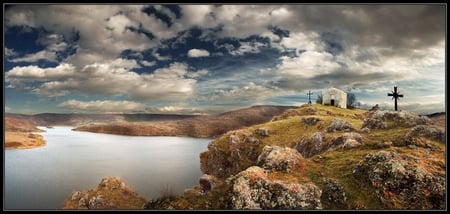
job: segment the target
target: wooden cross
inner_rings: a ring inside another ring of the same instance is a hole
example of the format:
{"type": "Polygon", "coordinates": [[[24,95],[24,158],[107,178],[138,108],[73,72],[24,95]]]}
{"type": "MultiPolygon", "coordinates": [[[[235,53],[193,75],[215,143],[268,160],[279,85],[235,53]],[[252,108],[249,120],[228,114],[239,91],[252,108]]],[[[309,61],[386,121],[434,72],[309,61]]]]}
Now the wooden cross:
{"type": "Polygon", "coordinates": [[[313,94],[312,91],[311,93],[309,89],[309,92],[307,94],[309,97],[309,102],[307,103],[311,104],[311,94],[313,94]]]}
{"type": "Polygon", "coordinates": [[[398,86],[394,85],[394,91],[391,93],[386,94],[389,96],[390,96],[394,97],[391,99],[395,99],[395,111],[397,111],[397,101],[400,97],[404,97],[403,96],[401,93],[400,95],[398,91],[397,93],[397,87],[398,86]]]}

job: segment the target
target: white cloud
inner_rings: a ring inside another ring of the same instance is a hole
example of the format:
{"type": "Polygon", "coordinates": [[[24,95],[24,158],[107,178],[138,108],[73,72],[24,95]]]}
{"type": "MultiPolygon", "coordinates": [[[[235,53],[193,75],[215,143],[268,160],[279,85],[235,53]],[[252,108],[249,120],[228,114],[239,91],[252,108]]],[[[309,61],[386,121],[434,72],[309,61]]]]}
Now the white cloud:
{"type": "Polygon", "coordinates": [[[188,57],[194,57],[192,58],[199,57],[203,57],[210,56],[210,54],[207,50],[201,49],[190,49],[188,52],[188,57]]]}
{"type": "Polygon", "coordinates": [[[327,52],[323,52],[307,51],[302,53],[299,57],[293,57],[293,58],[285,56],[281,57],[282,62],[277,66],[278,72],[282,74],[286,74],[296,76],[303,78],[311,78],[315,76],[331,73],[340,68],[340,65],[335,61],[334,56],[327,52]]]}
{"type": "Polygon", "coordinates": [[[145,105],[141,103],[129,101],[115,101],[107,100],[99,101],[101,100],[91,101],[80,101],[72,99],[59,104],[58,106],[63,108],[70,109],[76,111],[87,112],[110,113],[117,113],[136,112],[140,112],[145,110],[145,105]]]}
{"type": "Polygon", "coordinates": [[[56,54],[54,51],[50,51],[46,49],[32,54],[28,54],[22,57],[12,59],[8,60],[15,63],[22,62],[36,62],[40,60],[45,60],[51,62],[56,62],[57,55],[56,54]]]}
{"type": "Polygon", "coordinates": [[[264,47],[268,47],[268,45],[260,42],[240,42],[240,46],[238,49],[234,50],[230,50],[230,54],[233,55],[243,55],[247,53],[258,53],[262,51],[260,49],[264,47]]]}
{"type": "Polygon", "coordinates": [[[156,62],[154,61],[150,61],[142,60],[141,63],[145,66],[150,67],[156,65],[156,62]]]}
{"type": "Polygon", "coordinates": [[[17,53],[17,52],[14,51],[14,49],[10,49],[6,47],[5,48],[5,56],[8,57],[12,57],[18,54],[17,53]]]}
{"type": "Polygon", "coordinates": [[[52,68],[41,68],[37,66],[33,65],[26,66],[22,67],[16,66],[6,73],[6,79],[13,83],[16,82],[25,82],[42,81],[55,80],[65,78],[69,78],[75,74],[75,66],[68,64],[64,63],[52,68]]]}
{"type": "Polygon", "coordinates": [[[315,32],[303,32],[299,31],[301,32],[294,32],[290,33],[289,37],[285,37],[281,40],[280,45],[284,48],[285,48],[310,51],[322,51],[324,50],[324,46],[320,39],[318,34],[315,32]]]}
{"type": "Polygon", "coordinates": [[[64,42],[64,38],[63,35],[59,34],[47,34],[49,35],[44,35],[38,38],[38,42],[46,47],[46,49],[57,52],[65,50],[67,47],[68,46],[66,42],[64,42]]]}
{"type": "MultiPolygon", "coordinates": [[[[128,49],[141,51],[155,46],[158,42],[149,39],[143,34],[129,30],[128,26],[139,27],[140,20],[136,20],[136,13],[144,17],[141,10],[142,6],[136,5],[33,5],[32,10],[26,5],[20,5],[5,11],[6,26],[25,26],[37,28],[42,27],[48,31],[53,32],[58,32],[59,34],[44,35],[38,40],[44,44],[48,44],[49,50],[59,51],[65,48],[67,44],[61,41],[63,37],[68,41],[72,41],[75,36],[78,36],[77,45],[77,52],[73,55],[69,57],[66,61],[80,69],[87,65],[95,63],[104,63],[116,59],[122,51],[128,49]]],[[[55,59],[50,51],[39,53],[39,56],[28,56],[24,59],[14,60],[17,62],[26,60],[28,61],[45,58],[46,59],[55,59]]]]}
{"type": "Polygon", "coordinates": [[[54,68],[40,68],[36,66],[16,67],[7,72],[7,76],[8,80],[13,86],[25,88],[24,83],[39,82],[44,82],[33,89],[36,93],[53,97],[62,96],[77,92],[89,95],[126,96],[134,100],[184,100],[194,95],[196,90],[196,82],[195,78],[208,73],[208,70],[188,71],[186,64],[178,63],[172,63],[169,67],[156,69],[152,74],[138,74],[128,70],[138,65],[135,60],[116,59],[107,64],[94,63],[86,66],[82,69],[77,71],[73,65],[67,64],[63,64],[54,68]]]}

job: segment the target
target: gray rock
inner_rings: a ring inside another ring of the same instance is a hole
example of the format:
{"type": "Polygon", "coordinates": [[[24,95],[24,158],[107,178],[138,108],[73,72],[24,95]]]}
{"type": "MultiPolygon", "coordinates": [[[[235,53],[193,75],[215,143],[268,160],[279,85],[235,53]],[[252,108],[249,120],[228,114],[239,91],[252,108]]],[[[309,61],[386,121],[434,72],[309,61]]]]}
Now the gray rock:
{"type": "Polygon", "coordinates": [[[322,201],[326,201],[333,206],[344,209],[347,208],[346,202],[347,198],[346,194],[342,185],[336,181],[332,179],[325,179],[325,186],[321,197],[322,201]]]}
{"type": "Polygon", "coordinates": [[[311,116],[307,117],[303,117],[302,120],[303,123],[309,126],[313,126],[314,125],[318,122],[322,120],[321,119],[317,117],[311,116]]]}
{"type": "Polygon", "coordinates": [[[256,131],[257,134],[261,136],[265,136],[263,137],[269,136],[269,130],[266,128],[258,128],[256,131]]]}
{"type": "Polygon", "coordinates": [[[323,209],[320,201],[321,191],[317,186],[311,183],[302,184],[296,183],[285,183],[278,180],[273,180],[269,179],[262,168],[256,166],[252,166],[234,176],[230,177],[227,181],[232,187],[231,196],[231,203],[232,209],[323,209]]]}
{"type": "Polygon", "coordinates": [[[346,121],[339,119],[335,119],[337,118],[333,119],[331,123],[327,128],[327,132],[331,132],[342,131],[346,130],[349,131],[355,130],[355,127],[354,129],[353,125],[346,121]]]}
{"type": "Polygon", "coordinates": [[[359,147],[359,146],[363,145],[362,136],[358,133],[353,132],[349,133],[345,133],[337,137],[332,139],[331,142],[330,149],[327,150],[333,150],[343,148],[343,149],[359,147]]]}
{"type": "Polygon", "coordinates": [[[302,162],[303,158],[300,153],[296,150],[291,148],[286,147],[272,146],[264,146],[263,150],[257,160],[258,164],[268,171],[273,170],[280,171],[289,172],[296,168],[302,162]]]}
{"type": "Polygon", "coordinates": [[[308,138],[303,137],[300,143],[294,144],[293,146],[303,157],[308,158],[320,153],[324,152],[327,148],[327,143],[325,142],[326,134],[322,132],[315,132],[308,138]]]}
{"type": "Polygon", "coordinates": [[[413,113],[406,111],[388,111],[376,110],[378,111],[371,112],[367,116],[363,123],[362,128],[367,127],[371,129],[384,129],[402,127],[413,127],[417,125],[427,125],[433,123],[428,117],[424,116],[419,116],[413,113]]]}
{"type": "Polygon", "coordinates": [[[440,127],[436,126],[430,126],[422,125],[418,125],[410,130],[408,134],[408,136],[417,137],[424,137],[444,143],[446,139],[446,134],[444,129],[440,127]]]}
{"type": "Polygon", "coordinates": [[[377,189],[379,199],[384,206],[390,209],[444,209],[446,206],[446,190],[445,167],[432,160],[428,161],[429,166],[425,168],[417,164],[418,157],[410,154],[399,154],[394,151],[381,151],[367,154],[361,162],[355,165],[353,173],[356,179],[377,189]]]}

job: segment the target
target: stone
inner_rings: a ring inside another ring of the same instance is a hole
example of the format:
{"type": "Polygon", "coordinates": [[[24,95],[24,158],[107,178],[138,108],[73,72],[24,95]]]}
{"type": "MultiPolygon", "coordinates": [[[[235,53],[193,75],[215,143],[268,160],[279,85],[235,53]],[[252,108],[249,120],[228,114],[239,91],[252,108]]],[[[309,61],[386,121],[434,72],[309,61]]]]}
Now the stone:
{"type": "Polygon", "coordinates": [[[199,183],[203,192],[209,192],[213,190],[219,183],[221,181],[214,176],[206,174],[203,174],[199,179],[199,183]]]}
{"type": "Polygon", "coordinates": [[[256,133],[261,136],[265,137],[269,136],[269,130],[266,128],[258,128],[257,130],[256,128],[256,133]]]}
{"type": "Polygon", "coordinates": [[[303,210],[308,209],[322,209],[322,205],[320,201],[321,191],[317,186],[312,183],[306,183],[302,184],[296,183],[285,183],[281,181],[269,179],[262,168],[256,166],[252,166],[234,176],[230,177],[227,181],[232,187],[231,196],[231,209],[299,209],[303,210]]]}
{"type": "Polygon", "coordinates": [[[353,125],[346,121],[339,119],[334,118],[331,123],[327,128],[327,132],[333,132],[346,130],[350,131],[355,130],[353,126],[353,125]]]}
{"type": "Polygon", "coordinates": [[[265,146],[262,151],[257,161],[260,166],[267,170],[271,170],[289,172],[298,167],[299,167],[303,159],[302,155],[296,150],[291,148],[286,147],[272,146],[265,146]]]}

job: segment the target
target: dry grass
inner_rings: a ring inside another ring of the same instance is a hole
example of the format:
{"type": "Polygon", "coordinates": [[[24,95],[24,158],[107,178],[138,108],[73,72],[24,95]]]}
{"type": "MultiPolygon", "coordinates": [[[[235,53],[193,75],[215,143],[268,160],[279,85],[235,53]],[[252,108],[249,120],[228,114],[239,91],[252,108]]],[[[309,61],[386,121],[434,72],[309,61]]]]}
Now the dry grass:
{"type": "Polygon", "coordinates": [[[44,146],[46,145],[46,141],[44,140],[43,136],[35,134],[31,134],[26,132],[17,132],[5,131],[5,149],[26,149],[39,147],[44,146]]]}

